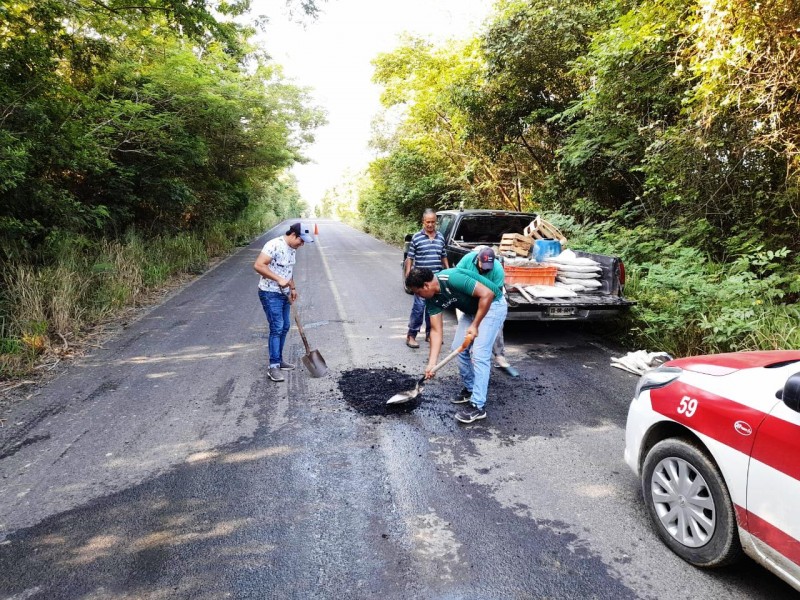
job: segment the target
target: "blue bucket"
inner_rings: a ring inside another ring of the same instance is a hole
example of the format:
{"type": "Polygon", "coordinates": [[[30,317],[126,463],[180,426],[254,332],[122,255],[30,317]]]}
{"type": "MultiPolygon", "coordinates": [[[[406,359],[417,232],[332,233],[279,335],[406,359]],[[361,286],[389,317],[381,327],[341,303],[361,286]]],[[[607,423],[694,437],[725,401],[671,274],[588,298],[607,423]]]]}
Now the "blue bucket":
{"type": "Polygon", "coordinates": [[[550,257],[558,256],[561,252],[561,243],[557,240],[535,240],[534,245],[534,258],[537,262],[541,262],[550,257]]]}

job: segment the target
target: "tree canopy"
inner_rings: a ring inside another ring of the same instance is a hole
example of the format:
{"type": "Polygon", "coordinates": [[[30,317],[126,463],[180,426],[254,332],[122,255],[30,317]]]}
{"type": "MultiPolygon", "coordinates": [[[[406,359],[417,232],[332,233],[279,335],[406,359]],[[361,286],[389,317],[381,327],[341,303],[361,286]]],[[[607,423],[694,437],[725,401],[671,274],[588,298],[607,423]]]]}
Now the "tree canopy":
{"type": "Polygon", "coordinates": [[[800,250],[798,175],[800,139],[798,100],[800,8],[793,2],[778,0],[756,3],[733,0],[698,2],[650,0],[629,1],[499,0],[481,32],[472,39],[435,46],[420,39],[408,39],[394,50],[375,59],[375,81],[382,86],[385,109],[403,117],[391,136],[384,133],[375,145],[383,154],[369,168],[373,186],[364,193],[361,206],[366,215],[376,203],[415,222],[421,208],[467,206],[559,211],[585,223],[615,222],[632,228],[643,224],[671,239],[680,238],[719,258],[751,248],[765,238],[777,248],[800,250]]]}
{"type": "MultiPolygon", "coordinates": [[[[131,226],[158,232],[197,228],[235,217],[290,165],[304,160],[302,152],[325,117],[312,105],[307,91],[285,81],[279,67],[249,43],[254,29],[237,21],[249,8],[249,1],[155,0],[39,0],[4,3],[0,10],[0,258],[14,258],[39,247],[48,236],[60,231],[91,235],[118,235],[131,226]]],[[[314,2],[303,2],[301,10],[316,11],[314,2]]]]}

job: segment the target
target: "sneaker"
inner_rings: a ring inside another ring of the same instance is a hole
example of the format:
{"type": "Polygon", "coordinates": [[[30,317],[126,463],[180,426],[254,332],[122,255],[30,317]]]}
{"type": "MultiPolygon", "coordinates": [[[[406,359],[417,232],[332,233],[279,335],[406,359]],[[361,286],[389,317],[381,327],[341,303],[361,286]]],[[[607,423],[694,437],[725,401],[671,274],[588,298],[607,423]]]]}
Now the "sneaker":
{"type": "Polygon", "coordinates": [[[455,416],[455,419],[462,423],[468,424],[478,420],[486,418],[487,414],[485,410],[479,409],[473,405],[457,412],[455,416]]]}
{"type": "Polygon", "coordinates": [[[268,370],[268,376],[271,380],[276,382],[280,382],[284,381],[284,377],[281,372],[279,367],[270,367],[268,370]]]}
{"type": "Polygon", "coordinates": [[[280,370],[286,370],[286,371],[290,370],[294,370],[296,367],[295,365],[290,363],[284,362],[282,361],[280,364],[280,370]]]}
{"type": "Polygon", "coordinates": [[[463,387],[458,397],[455,398],[450,401],[453,404],[462,404],[470,402],[471,398],[472,392],[463,387]]]}

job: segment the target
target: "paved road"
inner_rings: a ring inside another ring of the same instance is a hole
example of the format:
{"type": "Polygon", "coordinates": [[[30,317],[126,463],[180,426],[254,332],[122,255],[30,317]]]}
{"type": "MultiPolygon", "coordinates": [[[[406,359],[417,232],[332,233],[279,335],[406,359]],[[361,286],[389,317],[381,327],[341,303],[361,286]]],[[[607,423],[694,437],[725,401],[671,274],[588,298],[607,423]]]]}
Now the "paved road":
{"type": "MultiPolygon", "coordinates": [[[[460,389],[454,364],[447,366],[427,389],[422,403],[413,412],[366,416],[346,403],[340,382],[361,368],[377,389],[400,373],[421,374],[426,349],[412,351],[402,344],[411,300],[400,290],[400,251],[340,224],[321,221],[318,242],[300,250],[296,270],[302,318],[312,345],[321,351],[332,371],[328,378],[310,379],[299,369],[278,385],[265,377],[266,329],[251,267],[264,238],[237,253],[130,326],[123,334],[74,366],[27,401],[3,410],[8,424],[0,430],[0,598],[503,598],[793,598],[790,588],[753,563],[711,574],[691,568],[665,549],[648,526],[637,483],[622,460],[624,420],[635,377],[608,367],[613,336],[590,333],[579,325],[547,326],[514,322],[507,327],[508,358],[523,372],[519,380],[493,375],[488,420],[466,427],[456,424],[448,398],[460,389]]],[[[305,352],[294,330],[285,354],[296,361],[305,352]]],[[[445,339],[454,333],[450,316],[445,339]]]]}

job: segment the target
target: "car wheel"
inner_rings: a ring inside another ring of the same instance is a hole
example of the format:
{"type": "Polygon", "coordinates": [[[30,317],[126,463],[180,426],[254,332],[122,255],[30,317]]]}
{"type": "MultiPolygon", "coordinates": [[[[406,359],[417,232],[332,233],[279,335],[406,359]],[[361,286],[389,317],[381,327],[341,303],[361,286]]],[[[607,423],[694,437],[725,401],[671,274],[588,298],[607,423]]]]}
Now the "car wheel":
{"type": "Polygon", "coordinates": [[[686,561],[698,567],[717,567],[735,562],[742,554],[734,510],[727,487],[717,467],[709,457],[695,445],[681,439],[669,439],[658,443],[647,453],[642,470],[642,489],[648,511],[659,535],[669,548],[686,561]]]}

